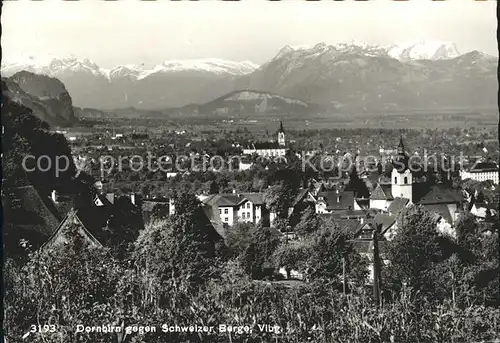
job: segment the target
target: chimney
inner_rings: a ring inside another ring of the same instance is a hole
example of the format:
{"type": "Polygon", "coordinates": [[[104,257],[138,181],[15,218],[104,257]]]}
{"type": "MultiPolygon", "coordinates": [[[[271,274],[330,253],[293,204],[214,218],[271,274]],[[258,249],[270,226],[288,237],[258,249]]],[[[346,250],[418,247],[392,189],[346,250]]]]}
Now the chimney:
{"type": "Polygon", "coordinates": [[[169,215],[173,215],[175,212],[175,207],[173,198],[170,198],[169,201],[169,215]]]}
{"type": "Polygon", "coordinates": [[[51,198],[54,203],[57,203],[57,194],[56,190],[52,190],[51,194],[51,198]]]}
{"type": "Polygon", "coordinates": [[[460,218],[461,213],[460,212],[458,208],[458,206],[456,210],[455,209],[453,224],[455,224],[460,218]]]}
{"type": "Polygon", "coordinates": [[[100,181],[98,181],[94,183],[94,187],[96,190],[98,194],[102,194],[103,192],[103,183],[100,181]]]}
{"type": "Polygon", "coordinates": [[[136,205],[136,197],[135,193],[130,193],[130,200],[133,205],[136,205]]]}

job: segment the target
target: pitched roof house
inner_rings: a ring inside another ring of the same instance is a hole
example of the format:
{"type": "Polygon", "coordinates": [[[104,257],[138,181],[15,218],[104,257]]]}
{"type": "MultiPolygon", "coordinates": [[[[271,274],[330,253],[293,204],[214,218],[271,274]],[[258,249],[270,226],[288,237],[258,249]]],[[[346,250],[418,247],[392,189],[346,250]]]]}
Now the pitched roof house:
{"type": "Polygon", "coordinates": [[[88,245],[95,247],[102,247],[102,245],[86,226],[80,218],[77,210],[71,209],[50,237],[40,248],[40,250],[54,249],[54,248],[72,243],[76,239],[80,240],[81,244],[88,245]]]}
{"type": "Polygon", "coordinates": [[[211,195],[203,199],[202,202],[206,208],[206,212],[211,221],[220,222],[228,226],[232,226],[239,221],[247,222],[251,222],[256,224],[262,220],[268,226],[271,219],[270,214],[265,205],[265,193],[242,193],[238,194],[234,193],[227,193],[225,194],[217,194],[211,195]]]}

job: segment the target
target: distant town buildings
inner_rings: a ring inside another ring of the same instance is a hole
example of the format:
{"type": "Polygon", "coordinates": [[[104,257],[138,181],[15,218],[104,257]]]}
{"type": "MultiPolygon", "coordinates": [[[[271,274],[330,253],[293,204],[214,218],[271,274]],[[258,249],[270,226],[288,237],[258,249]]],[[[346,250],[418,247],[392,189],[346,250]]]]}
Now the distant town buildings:
{"type": "Polygon", "coordinates": [[[499,184],[499,170],[498,165],[492,162],[481,162],[471,166],[471,167],[460,171],[461,180],[470,179],[477,181],[485,181],[490,180],[495,184],[499,184]]]}
{"type": "Polygon", "coordinates": [[[248,146],[243,149],[243,154],[250,155],[256,154],[262,157],[284,157],[287,151],[285,134],[281,120],[279,130],[277,134],[277,141],[269,142],[257,142],[252,144],[248,146]]]}

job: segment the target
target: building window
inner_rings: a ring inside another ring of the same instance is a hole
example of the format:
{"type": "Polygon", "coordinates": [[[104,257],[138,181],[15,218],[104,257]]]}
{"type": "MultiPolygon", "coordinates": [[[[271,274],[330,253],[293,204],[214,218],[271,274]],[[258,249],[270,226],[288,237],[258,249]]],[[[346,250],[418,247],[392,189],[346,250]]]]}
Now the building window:
{"type": "Polygon", "coordinates": [[[226,217],[224,219],[225,222],[228,222],[228,219],[230,218],[226,217]]]}
{"type": "Polygon", "coordinates": [[[246,205],[247,209],[250,209],[250,203],[247,203],[246,205]]]}
{"type": "Polygon", "coordinates": [[[228,209],[226,209],[228,208],[224,209],[224,214],[228,214],[228,209]]]}
{"type": "Polygon", "coordinates": [[[219,214],[222,214],[222,209],[219,209],[219,214]]]}
{"type": "Polygon", "coordinates": [[[395,177],[394,182],[396,185],[397,183],[397,177],[395,177]]]}
{"type": "Polygon", "coordinates": [[[404,184],[408,184],[408,179],[406,176],[404,179],[404,184]]]}

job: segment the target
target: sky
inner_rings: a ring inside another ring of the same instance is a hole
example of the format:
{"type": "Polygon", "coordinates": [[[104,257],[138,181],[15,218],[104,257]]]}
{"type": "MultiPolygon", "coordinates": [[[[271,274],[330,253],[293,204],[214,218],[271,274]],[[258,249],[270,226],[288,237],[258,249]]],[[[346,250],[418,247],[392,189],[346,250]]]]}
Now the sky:
{"type": "Polygon", "coordinates": [[[459,51],[464,53],[475,49],[498,57],[496,34],[496,1],[452,0],[445,1],[417,0],[404,1],[375,0],[358,2],[353,0],[308,2],[297,0],[283,0],[279,2],[271,2],[263,0],[244,0],[237,2],[228,2],[204,0],[195,2],[149,1],[128,0],[112,1],[83,0],[77,1],[46,0],[41,1],[19,0],[4,2],[2,13],[2,44],[4,59],[12,61],[19,56],[64,56],[71,55],[81,58],[89,58],[105,69],[124,64],[137,64],[154,65],[166,60],[209,58],[219,58],[237,61],[247,60],[259,64],[263,63],[273,57],[285,45],[314,45],[318,43],[334,44],[339,42],[362,41],[372,44],[386,44],[428,40],[450,41],[456,43],[459,51]]]}

